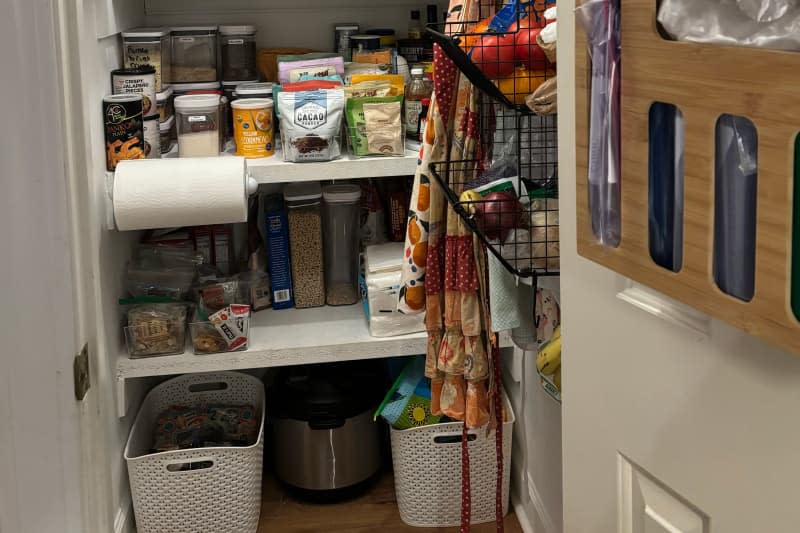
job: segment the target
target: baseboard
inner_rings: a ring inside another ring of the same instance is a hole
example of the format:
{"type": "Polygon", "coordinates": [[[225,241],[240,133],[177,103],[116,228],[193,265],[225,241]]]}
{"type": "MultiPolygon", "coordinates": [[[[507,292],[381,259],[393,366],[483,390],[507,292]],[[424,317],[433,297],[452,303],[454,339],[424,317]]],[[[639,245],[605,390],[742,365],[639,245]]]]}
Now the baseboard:
{"type": "Polygon", "coordinates": [[[536,485],[531,478],[529,474],[528,477],[527,482],[529,497],[534,508],[544,529],[544,533],[560,533],[557,529],[538,492],[536,485]]]}
{"type": "Polygon", "coordinates": [[[135,533],[134,518],[133,514],[132,501],[128,494],[123,500],[117,511],[114,521],[114,533],[135,533]]]}
{"type": "Polygon", "coordinates": [[[523,533],[538,533],[530,522],[524,504],[516,497],[512,497],[512,505],[515,515],[523,533]]]}

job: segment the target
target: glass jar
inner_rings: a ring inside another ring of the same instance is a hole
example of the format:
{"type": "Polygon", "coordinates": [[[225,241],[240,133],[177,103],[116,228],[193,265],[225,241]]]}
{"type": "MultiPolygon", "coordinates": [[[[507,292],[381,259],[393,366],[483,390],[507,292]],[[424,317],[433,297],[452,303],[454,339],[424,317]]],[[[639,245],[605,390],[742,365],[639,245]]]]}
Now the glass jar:
{"type": "Polygon", "coordinates": [[[122,33],[123,47],[123,59],[125,68],[137,68],[150,65],[155,69],[155,92],[162,92],[171,78],[170,70],[171,58],[170,29],[157,27],[146,28],[133,29],[122,33]]]}
{"type": "Polygon", "coordinates": [[[288,219],[292,280],[294,291],[295,307],[300,308],[316,307],[324,305],[326,300],[323,255],[323,239],[321,205],[322,192],[318,182],[289,183],[282,189],[288,212],[288,219]]]}
{"type": "Polygon", "coordinates": [[[412,139],[418,139],[419,135],[419,121],[423,106],[422,101],[431,98],[433,91],[433,84],[424,72],[422,68],[416,67],[411,69],[411,79],[405,89],[405,99],[404,99],[406,126],[406,136],[412,139]]]}
{"type": "Polygon", "coordinates": [[[256,28],[250,24],[240,26],[220,26],[219,31],[221,44],[222,80],[238,80],[258,78],[258,74],[256,66],[256,28]]]}
{"type": "Polygon", "coordinates": [[[160,142],[160,150],[162,155],[170,152],[172,144],[172,130],[175,123],[175,119],[174,116],[169,116],[166,121],[159,124],[160,142]]]}
{"type": "Polygon", "coordinates": [[[217,26],[204,26],[202,27],[175,27],[171,29],[171,82],[176,83],[207,82],[216,81],[218,77],[217,66],[217,26]]]}
{"type": "Polygon", "coordinates": [[[348,305],[356,303],[359,299],[358,280],[359,264],[360,206],[361,188],[356,185],[345,184],[328,186],[323,189],[324,245],[324,252],[326,299],[327,305],[348,305]]]}
{"type": "Polygon", "coordinates": [[[220,96],[212,94],[182,95],[175,99],[175,114],[177,126],[179,157],[199,157],[218,156],[220,151],[220,96]]]}

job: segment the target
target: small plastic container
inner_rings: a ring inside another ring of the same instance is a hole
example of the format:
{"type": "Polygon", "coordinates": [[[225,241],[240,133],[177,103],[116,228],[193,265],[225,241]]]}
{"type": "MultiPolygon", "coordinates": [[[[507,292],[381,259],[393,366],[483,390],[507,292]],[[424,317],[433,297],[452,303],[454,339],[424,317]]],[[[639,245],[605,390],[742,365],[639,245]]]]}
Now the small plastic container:
{"type": "Polygon", "coordinates": [[[171,62],[171,53],[170,32],[169,28],[153,27],[144,27],[122,32],[124,68],[136,68],[148,65],[155,68],[155,92],[162,92],[171,78],[170,70],[171,62]]]}
{"type": "Polygon", "coordinates": [[[185,337],[187,313],[184,306],[176,304],[143,304],[128,310],[127,325],[124,330],[128,351],[131,358],[145,357],[183,353],[185,346],[185,337]]]}
{"type": "Polygon", "coordinates": [[[326,297],[325,288],[321,201],[323,192],[318,182],[288,183],[282,191],[288,211],[288,221],[292,275],[294,290],[295,307],[300,308],[317,307],[325,304],[326,297]]]}
{"type": "Polygon", "coordinates": [[[272,98],[273,94],[273,83],[269,82],[256,82],[254,83],[243,83],[237,86],[234,91],[234,94],[237,99],[246,98],[272,98]]]}
{"type": "Polygon", "coordinates": [[[173,97],[174,92],[172,86],[166,85],[163,90],[156,95],[157,107],[160,122],[163,123],[174,114],[173,97]]]}
{"type": "Polygon", "coordinates": [[[182,95],[175,99],[175,114],[177,126],[179,157],[203,157],[218,156],[220,151],[220,96],[213,94],[182,95]]]}
{"type": "Polygon", "coordinates": [[[345,184],[328,186],[323,189],[323,203],[324,252],[326,299],[327,305],[353,305],[359,300],[358,277],[359,272],[360,208],[361,188],[356,185],[345,184]]]}
{"type": "MultiPolygon", "coordinates": [[[[236,90],[239,86],[247,84],[255,84],[259,83],[257,79],[252,80],[230,81],[223,81],[221,82],[223,93],[228,98],[230,102],[233,102],[237,97],[235,93],[236,90]]],[[[270,98],[272,94],[271,88],[269,92],[270,98]]]]}
{"type": "Polygon", "coordinates": [[[160,150],[162,155],[170,152],[172,145],[172,132],[175,122],[174,116],[170,116],[166,121],[159,124],[160,144],[160,150]]]}
{"type": "Polygon", "coordinates": [[[216,26],[195,26],[190,27],[175,27],[171,29],[171,83],[209,82],[218,80],[217,53],[218,32],[216,26]]]}
{"type": "Polygon", "coordinates": [[[204,82],[200,83],[177,83],[171,85],[175,97],[193,93],[199,91],[217,91],[221,89],[221,85],[220,82],[204,82]]]}
{"type": "Polygon", "coordinates": [[[189,328],[194,355],[206,355],[218,353],[223,353],[247,350],[249,344],[249,334],[250,316],[241,320],[243,334],[248,339],[245,343],[234,350],[230,350],[222,336],[213,324],[207,321],[197,321],[189,323],[189,328]]]}
{"type": "Polygon", "coordinates": [[[222,80],[237,80],[259,78],[256,66],[256,27],[251,25],[241,25],[237,26],[219,26],[222,69],[222,80]]]}

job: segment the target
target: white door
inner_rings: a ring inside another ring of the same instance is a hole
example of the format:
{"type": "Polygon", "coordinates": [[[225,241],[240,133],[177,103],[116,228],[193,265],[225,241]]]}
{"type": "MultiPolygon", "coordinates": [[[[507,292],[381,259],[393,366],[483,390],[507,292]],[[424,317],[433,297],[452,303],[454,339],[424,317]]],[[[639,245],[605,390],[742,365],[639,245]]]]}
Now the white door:
{"type": "Polygon", "coordinates": [[[4,82],[0,83],[0,101],[4,102],[0,131],[0,177],[3,186],[0,196],[0,342],[0,532],[5,533],[74,533],[90,531],[83,467],[91,445],[81,441],[83,416],[88,404],[76,400],[73,381],[73,360],[84,344],[84,295],[80,287],[89,273],[83,270],[76,249],[76,224],[71,199],[74,192],[65,139],[64,86],[58,42],[57,1],[8,0],[4,2],[0,26],[0,71],[4,82]]]}
{"type": "Polygon", "coordinates": [[[800,474],[800,359],[726,325],[673,305],[663,297],[643,294],[614,273],[577,256],[575,222],[573,0],[559,0],[559,110],[562,247],[563,386],[564,532],[569,533],[794,533],[800,530],[800,505],[796,504],[800,474]],[[664,309],[668,321],[635,307],[630,300],[652,310],[664,309]]]}

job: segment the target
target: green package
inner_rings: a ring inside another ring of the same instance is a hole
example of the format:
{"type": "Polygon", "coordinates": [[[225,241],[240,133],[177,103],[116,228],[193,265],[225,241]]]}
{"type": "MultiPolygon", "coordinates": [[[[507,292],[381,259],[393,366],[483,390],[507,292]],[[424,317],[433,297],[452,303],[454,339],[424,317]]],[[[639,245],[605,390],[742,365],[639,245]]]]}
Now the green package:
{"type": "MultiPolygon", "coordinates": [[[[371,149],[369,141],[367,123],[364,110],[365,105],[378,104],[397,104],[402,111],[403,95],[392,96],[374,97],[352,98],[348,99],[346,105],[346,118],[349,136],[353,153],[356,156],[379,155],[388,155],[371,149]]],[[[397,127],[397,134],[401,140],[405,137],[402,130],[402,118],[397,127]]],[[[399,153],[390,155],[404,155],[400,149],[399,153]]]]}

